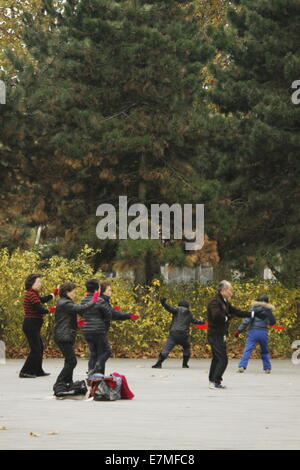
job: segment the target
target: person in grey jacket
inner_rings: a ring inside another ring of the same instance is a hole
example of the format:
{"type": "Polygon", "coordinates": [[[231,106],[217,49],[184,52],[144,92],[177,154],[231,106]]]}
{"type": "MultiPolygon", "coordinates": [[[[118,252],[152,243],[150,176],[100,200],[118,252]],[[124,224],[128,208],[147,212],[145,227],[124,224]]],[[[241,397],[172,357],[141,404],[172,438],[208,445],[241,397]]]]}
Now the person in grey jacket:
{"type": "Polygon", "coordinates": [[[67,282],[60,286],[59,292],[60,298],[56,307],[54,333],[54,339],[65,359],[64,366],[57,379],[53,388],[55,388],[57,384],[72,384],[73,380],[73,371],[77,364],[76,356],[74,351],[74,347],[77,330],[77,314],[81,314],[86,310],[92,307],[97,300],[98,300],[99,292],[87,303],[84,305],[77,305],[74,303],[76,296],[76,288],[75,284],[71,282],[67,282]]]}
{"type": "Polygon", "coordinates": [[[238,337],[242,331],[249,327],[246,341],[246,345],[240,362],[238,366],[238,372],[243,373],[246,369],[253,350],[257,343],[260,345],[261,357],[263,364],[263,368],[266,373],[271,373],[271,367],[270,356],[268,346],[268,325],[273,326],[276,322],[275,316],[273,314],[274,306],[269,303],[268,295],[262,294],[257,297],[256,301],[252,303],[251,310],[255,312],[255,314],[260,313],[265,313],[265,318],[259,318],[255,316],[252,318],[246,318],[241,324],[235,333],[235,337],[238,337]]]}
{"type": "Polygon", "coordinates": [[[189,309],[189,305],[187,301],[183,300],[179,301],[178,307],[173,307],[166,303],[166,299],[162,297],[161,303],[164,308],[173,315],[168,338],[166,343],[163,349],[159,355],[158,361],[151,368],[160,368],[163,362],[171,351],[176,345],[181,345],[183,349],[183,359],[182,368],[189,368],[188,363],[191,352],[190,347],[189,330],[191,324],[200,325],[206,323],[203,321],[195,319],[189,309]]]}

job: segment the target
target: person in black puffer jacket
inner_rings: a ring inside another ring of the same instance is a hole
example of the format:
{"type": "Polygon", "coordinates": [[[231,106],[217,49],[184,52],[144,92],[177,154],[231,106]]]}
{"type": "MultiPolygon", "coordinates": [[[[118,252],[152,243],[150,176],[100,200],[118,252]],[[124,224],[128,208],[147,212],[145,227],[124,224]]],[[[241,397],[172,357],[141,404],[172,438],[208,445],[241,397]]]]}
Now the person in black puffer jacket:
{"type": "MultiPolygon", "coordinates": [[[[90,354],[88,364],[88,375],[92,374],[95,371],[103,371],[104,369],[103,364],[107,332],[109,327],[112,316],[111,310],[103,298],[99,297],[99,298],[96,304],[89,308],[83,313],[84,323],[82,329],[84,336],[89,348],[90,354]]],[[[87,293],[85,298],[81,302],[82,305],[86,305],[92,298],[95,292],[99,290],[99,281],[96,279],[91,279],[86,282],[87,293]]]]}
{"type": "Polygon", "coordinates": [[[188,363],[190,356],[190,351],[189,330],[191,323],[197,325],[201,325],[205,323],[204,321],[194,319],[189,309],[189,305],[187,301],[181,300],[176,308],[173,307],[166,303],[166,299],[162,297],[161,302],[162,306],[169,312],[172,313],[173,317],[170,328],[169,336],[165,345],[159,356],[158,361],[151,368],[161,368],[162,363],[171,351],[176,345],[181,345],[183,349],[183,361],[182,368],[189,368],[188,363]]]}
{"type": "Polygon", "coordinates": [[[86,310],[94,305],[98,298],[99,293],[89,302],[84,305],[76,305],[74,302],[76,295],[76,288],[75,284],[71,282],[67,282],[60,286],[59,292],[60,298],[56,307],[54,333],[54,339],[63,354],[65,359],[64,366],[58,377],[54,386],[54,390],[57,384],[72,384],[73,380],[73,371],[77,364],[77,360],[74,350],[74,346],[77,330],[77,314],[81,314],[86,310]]]}
{"type": "Polygon", "coordinates": [[[103,353],[101,357],[101,363],[102,365],[100,369],[96,371],[104,375],[106,361],[111,357],[112,353],[112,349],[109,343],[108,338],[108,334],[110,326],[110,321],[113,320],[121,321],[128,320],[137,320],[139,316],[134,313],[124,313],[119,311],[115,308],[111,306],[110,300],[111,296],[111,288],[110,283],[105,281],[106,282],[101,282],[100,287],[101,294],[99,299],[103,299],[109,309],[111,316],[110,320],[106,324],[106,332],[104,340],[104,346],[103,353]]]}

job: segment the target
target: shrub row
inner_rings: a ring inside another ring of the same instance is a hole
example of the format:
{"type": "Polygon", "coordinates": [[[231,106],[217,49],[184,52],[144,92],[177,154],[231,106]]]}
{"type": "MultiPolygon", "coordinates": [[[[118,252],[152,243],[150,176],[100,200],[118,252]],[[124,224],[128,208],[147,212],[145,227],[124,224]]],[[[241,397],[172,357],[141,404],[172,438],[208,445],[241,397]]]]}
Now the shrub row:
{"type": "MultiPolygon", "coordinates": [[[[215,294],[216,285],[204,286],[197,282],[166,285],[155,279],[149,287],[133,286],[131,282],[119,279],[112,279],[113,305],[119,305],[122,311],[139,313],[138,321],[112,322],[110,337],[115,356],[120,357],[155,357],[160,350],[167,336],[171,315],[162,308],[159,301],[160,297],[166,297],[170,304],[176,305],[181,298],[188,300],[195,317],[205,319],[206,306],[210,298],[215,294]]],[[[26,341],[22,331],[24,280],[29,273],[40,272],[43,276],[43,290],[45,294],[52,291],[57,284],[70,280],[76,283],[78,294],[78,303],[85,293],[85,280],[92,277],[103,279],[102,272],[93,273],[92,267],[86,260],[93,252],[86,246],[77,258],[71,260],[57,256],[43,261],[38,252],[16,250],[12,255],[5,249],[0,250],[0,268],[1,272],[0,287],[0,330],[2,339],[6,342],[9,357],[23,357],[27,350],[26,341]]],[[[275,314],[279,325],[285,327],[284,331],[270,330],[270,350],[273,357],[290,357],[292,352],[291,345],[293,340],[300,339],[299,311],[297,311],[298,293],[296,289],[288,289],[276,282],[233,282],[234,294],[231,302],[239,308],[248,309],[259,293],[267,293],[272,304],[276,307],[275,314]]],[[[193,357],[210,357],[210,351],[205,332],[191,327],[191,340],[193,351],[193,357]]],[[[47,315],[43,327],[43,335],[47,357],[60,355],[53,341],[53,315],[47,315]]],[[[244,345],[245,333],[237,339],[231,334],[228,343],[229,357],[239,357],[244,345]]],[[[79,330],[77,342],[77,353],[82,357],[86,355],[87,351],[81,332],[79,330]]],[[[231,333],[235,330],[241,320],[235,318],[231,324],[231,333]]],[[[178,357],[181,353],[179,346],[169,357],[178,357]]]]}

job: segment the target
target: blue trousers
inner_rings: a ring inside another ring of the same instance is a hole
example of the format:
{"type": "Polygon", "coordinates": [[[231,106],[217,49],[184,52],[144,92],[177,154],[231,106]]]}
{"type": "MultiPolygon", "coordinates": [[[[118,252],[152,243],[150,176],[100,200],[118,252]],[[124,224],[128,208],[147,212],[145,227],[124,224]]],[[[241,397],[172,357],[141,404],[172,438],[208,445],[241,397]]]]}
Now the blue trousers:
{"type": "Polygon", "coordinates": [[[240,367],[247,368],[248,362],[255,346],[258,344],[260,345],[261,354],[261,358],[263,362],[263,369],[266,370],[266,369],[271,370],[270,354],[268,348],[268,331],[260,329],[250,329],[247,335],[246,344],[239,366],[240,367]]]}

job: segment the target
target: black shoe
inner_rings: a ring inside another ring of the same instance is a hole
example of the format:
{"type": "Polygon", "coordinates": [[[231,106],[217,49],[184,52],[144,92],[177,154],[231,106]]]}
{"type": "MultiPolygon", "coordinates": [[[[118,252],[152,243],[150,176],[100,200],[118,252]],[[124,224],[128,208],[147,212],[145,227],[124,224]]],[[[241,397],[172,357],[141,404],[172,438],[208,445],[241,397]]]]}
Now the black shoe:
{"type": "Polygon", "coordinates": [[[19,374],[19,378],[36,378],[37,376],[32,374],[24,373],[20,372],[19,374]]]}
{"type": "Polygon", "coordinates": [[[161,369],[162,367],[162,365],[158,363],[154,365],[153,364],[152,368],[157,368],[161,369]]]}
{"type": "Polygon", "coordinates": [[[40,377],[52,375],[49,373],[44,372],[42,373],[37,375],[37,377],[40,377]]]}
{"type": "Polygon", "coordinates": [[[183,363],[182,368],[189,368],[189,365],[185,364],[184,365],[183,363]]]}

